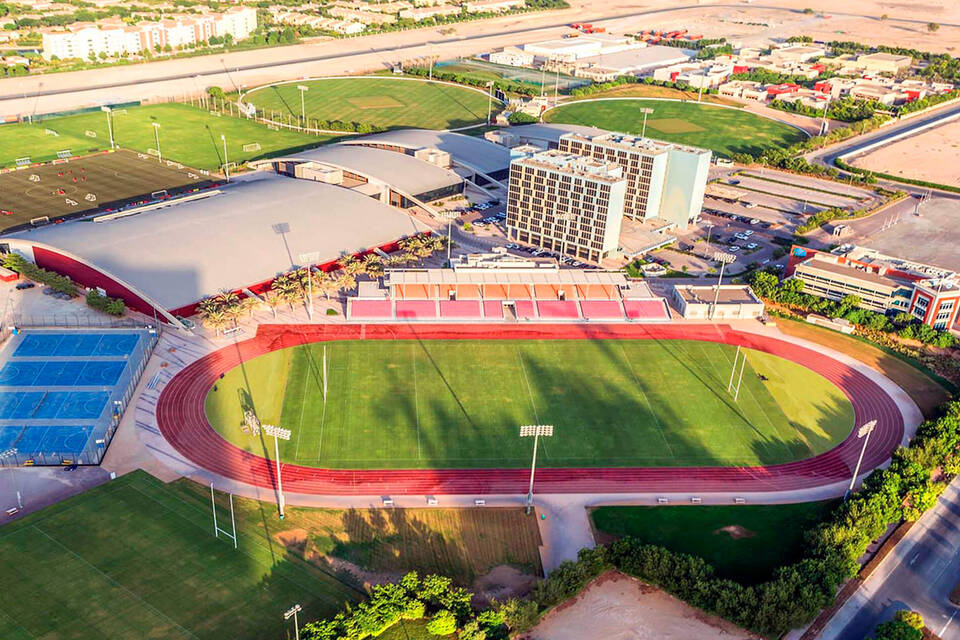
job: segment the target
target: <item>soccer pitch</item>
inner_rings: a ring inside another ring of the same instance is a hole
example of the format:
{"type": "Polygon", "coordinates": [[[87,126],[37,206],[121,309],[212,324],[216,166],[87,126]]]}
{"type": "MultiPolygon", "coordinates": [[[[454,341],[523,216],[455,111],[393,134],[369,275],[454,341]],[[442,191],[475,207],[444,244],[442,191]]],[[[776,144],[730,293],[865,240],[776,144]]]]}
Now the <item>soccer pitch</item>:
{"type": "MultiPolygon", "coordinates": [[[[301,96],[297,86],[305,86],[309,89],[303,96],[307,119],[363,123],[385,128],[408,127],[430,129],[448,129],[483,123],[487,117],[488,96],[477,90],[435,82],[378,77],[356,77],[309,81],[268,86],[253,90],[245,96],[244,100],[265,111],[268,118],[273,112],[295,119],[301,117],[301,96]]],[[[499,103],[493,100],[493,113],[497,112],[499,103]]]]}
{"type": "Polygon", "coordinates": [[[697,341],[617,340],[462,340],[326,342],[328,366],[327,402],[322,398],[323,343],[272,352],[253,359],[227,373],[207,396],[206,411],[211,423],[226,439],[249,451],[271,458],[274,443],[244,431],[243,411],[253,408],[262,423],[279,424],[294,431],[291,440],[281,444],[281,460],[308,466],[339,468],[447,468],[522,467],[529,464],[533,441],[518,438],[519,424],[555,424],[555,436],[541,441],[538,464],[549,467],[754,465],[780,463],[810,457],[832,448],[849,434],[853,424],[852,406],[840,390],[819,375],[790,361],[749,349],[738,404],[726,391],[736,348],[727,345],[697,341]]]}
{"type": "Polygon", "coordinates": [[[636,134],[642,134],[643,116],[639,109],[648,108],[654,111],[647,116],[647,136],[654,139],[706,148],[729,157],[733,153],[758,154],[769,148],[781,148],[806,139],[806,134],[796,128],[743,110],[686,102],[634,99],[603,101],[583,101],[569,103],[547,112],[543,119],[548,122],[593,126],[608,130],[636,134]]]}
{"type": "MultiPolygon", "coordinates": [[[[143,472],[135,472],[0,528],[0,575],[4,576],[0,597],[0,638],[8,640],[109,638],[113,640],[141,640],[145,638],[218,640],[224,638],[267,640],[288,636],[282,613],[294,603],[303,605],[301,621],[334,615],[345,603],[360,600],[361,594],[328,575],[294,559],[262,527],[275,517],[274,505],[260,504],[261,513],[247,519],[238,518],[239,549],[226,539],[213,537],[209,495],[177,483],[167,485],[143,472]]],[[[218,511],[230,529],[226,499],[220,495],[218,511]]]]}
{"type": "MultiPolygon", "coordinates": [[[[330,140],[329,136],[317,136],[284,129],[276,131],[246,119],[218,115],[187,105],[172,103],[128,108],[115,111],[111,114],[116,145],[144,153],[156,151],[156,136],[153,123],[159,124],[160,151],[163,157],[194,168],[219,171],[224,163],[222,134],[226,137],[228,162],[237,164],[291,150],[318,145],[330,140]],[[245,152],[244,147],[252,150],[258,144],[259,150],[245,152]]],[[[58,151],[70,150],[75,156],[110,148],[110,141],[106,113],[98,112],[52,118],[32,124],[9,124],[0,126],[0,167],[14,166],[16,159],[28,156],[32,162],[44,162],[56,159],[58,151]]]]}

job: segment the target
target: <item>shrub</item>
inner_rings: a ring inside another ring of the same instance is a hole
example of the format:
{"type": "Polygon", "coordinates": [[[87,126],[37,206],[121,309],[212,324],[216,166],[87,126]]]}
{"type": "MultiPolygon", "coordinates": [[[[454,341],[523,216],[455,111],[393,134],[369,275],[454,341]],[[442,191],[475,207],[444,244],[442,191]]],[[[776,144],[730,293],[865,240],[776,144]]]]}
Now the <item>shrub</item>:
{"type": "Polygon", "coordinates": [[[440,610],[431,618],[426,627],[428,632],[433,635],[443,636],[453,634],[457,629],[456,619],[453,613],[448,610],[440,610]]]}
{"type": "Polygon", "coordinates": [[[64,293],[75,298],[78,294],[76,286],[69,277],[41,268],[16,253],[7,253],[4,259],[4,266],[30,279],[48,286],[59,292],[64,293]]]}
{"type": "Polygon", "coordinates": [[[118,316],[124,315],[126,308],[124,301],[119,298],[113,298],[99,294],[96,290],[90,290],[86,296],[86,303],[91,307],[97,310],[111,315],[118,316]]]}
{"type": "Polygon", "coordinates": [[[326,311],[326,315],[329,316],[334,316],[339,315],[339,313],[336,309],[330,308],[329,307],[326,311]]]}
{"type": "Polygon", "coordinates": [[[515,111],[507,118],[511,125],[528,124],[539,122],[537,118],[526,113],[518,111],[515,111]]]}

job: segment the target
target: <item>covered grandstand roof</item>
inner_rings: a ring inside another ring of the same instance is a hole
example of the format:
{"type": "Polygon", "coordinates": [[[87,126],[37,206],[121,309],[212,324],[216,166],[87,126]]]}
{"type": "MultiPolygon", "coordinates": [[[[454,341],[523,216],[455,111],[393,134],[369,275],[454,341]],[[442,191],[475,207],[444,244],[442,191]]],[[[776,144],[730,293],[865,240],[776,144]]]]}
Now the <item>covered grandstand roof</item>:
{"type": "Polygon", "coordinates": [[[404,212],[343,187],[261,173],[211,192],[211,196],[105,222],[86,221],[41,227],[7,236],[12,249],[19,244],[42,247],[82,261],[102,273],[137,290],[157,306],[168,310],[182,308],[223,290],[235,290],[267,280],[299,263],[299,255],[317,251],[321,263],[427,230],[404,212]]]}
{"type": "Polygon", "coordinates": [[[282,158],[273,158],[273,163],[279,160],[310,161],[334,165],[354,173],[366,176],[384,182],[397,190],[414,196],[461,183],[463,179],[454,172],[416,158],[386,150],[347,144],[335,144],[315,148],[282,158]]]}
{"type": "Polygon", "coordinates": [[[391,285],[424,284],[429,285],[481,284],[509,284],[606,285],[627,286],[627,280],[624,272],[570,269],[520,269],[514,270],[477,268],[479,269],[434,269],[390,270],[386,271],[386,284],[391,285]]]}
{"type": "Polygon", "coordinates": [[[448,131],[437,131],[418,129],[399,129],[351,139],[342,143],[348,145],[362,145],[377,144],[392,145],[414,150],[422,148],[435,148],[450,154],[455,162],[484,173],[489,174],[508,169],[510,160],[509,150],[502,146],[481,138],[448,131]]]}

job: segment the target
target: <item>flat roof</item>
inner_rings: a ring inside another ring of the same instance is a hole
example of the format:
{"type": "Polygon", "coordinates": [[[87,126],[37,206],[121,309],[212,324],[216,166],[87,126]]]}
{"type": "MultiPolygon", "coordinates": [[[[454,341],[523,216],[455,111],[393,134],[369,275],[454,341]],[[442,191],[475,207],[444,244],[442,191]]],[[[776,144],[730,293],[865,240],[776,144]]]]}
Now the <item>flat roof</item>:
{"type": "Polygon", "coordinates": [[[701,148],[617,132],[608,132],[598,135],[586,135],[574,132],[570,132],[560,137],[566,139],[576,139],[581,141],[613,147],[645,152],[649,154],[657,154],[675,150],[699,154],[708,154],[712,151],[701,148]]]}
{"type": "Polygon", "coordinates": [[[574,133],[586,136],[594,136],[606,134],[606,130],[594,127],[571,124],[547,123],[530,124],[510,127],[507,131],[526,141],[532,140],[555,144],[558,144],[561,136],[565,134],[574,133]]]}
{"type": "Polygon", "coordinates": [[[333,144],[316,148],[279,159],[273,158],[274,163],[278,160],[310,161],[334,165],[355,173],[374,178],[410,195],[416,195],[462,183],[462,178],[454,172],[411,156],[381,149],[345,144],[333,144]]]}
{"type": "Polygon", "coordinates": [[[573,285],[595,285],[626,286],[628,282],[624,273],[619,271],[586,270],[578,269],[519,269],[515,270],[478,268],[471,269],[462,267],[457,269],[403,269],[386,271],[385,285],[413,285],[504,284],[533,285],[540,284],[573,285]]]}
{"type": "Polygon", "coordinates": [[[528,157],[520,157],[514,160],[515,164],[533,167],[547,168],[565,174],[585,177],[595,180],[613,183],[624,180],[622,168],[618,164],[600,162],[587,157],[555,150],[547,150],[528,157]]]}
{"type": "Polygon", "coordinates": [[[676,63],[688,61],[692,56],[686,53],[684,49],[673,47],[653,45],[645,47],[579,58],[578,63],[586,63],[592,66],[626,71],[635,70],[645,70],[676,63]]]}
{"type": "Polygon", "coordinates": [[[298,264],[300,254],[318,252],[320,263],[426,231],[426,227],[401,211],[349,189],[322,183],[263,173],[220,188],[209,197],[170,206],[149,212],[104,222],[81,221],[43,227],[9,235],[9,240],[36,243],[75,256],[105,273],[133,287],[165,309],[177,309],[224,290],[234,290],[268,280],[298,264]]]}
{"type": "Polygon", "coordinates": [[[361,145],[379,144],[392,145],[414,150],[422,148],[435,148],[450,154],[455,162],[487,174],[508,169],[510,160],[509,151],[502,146],[480,137],[471,136],[449,131],[438,131],[418,129],[400,129],[353,138],[338,144],[347,145],[361,145]]]}
{"type": "MultiPolygon", "coordinates": [[[[687,302],[705,304],[712,304],[717,294],[717,287],[708,285],[675,285],[675,291],[687,302]]],[[[725,304],[759,304],[760,302],[752,293],[748,286],[723,285],[719,289],[718,303],[725,304]]]]}
{"type": "Polygon", "coordinates": [[[801,268],[825,272],[888,287],[894,289],[901,286],[896,280],[870,271],[861,270],[849,265],[843,265],[815,256],[797,265],[798,270],[801,268]]]}

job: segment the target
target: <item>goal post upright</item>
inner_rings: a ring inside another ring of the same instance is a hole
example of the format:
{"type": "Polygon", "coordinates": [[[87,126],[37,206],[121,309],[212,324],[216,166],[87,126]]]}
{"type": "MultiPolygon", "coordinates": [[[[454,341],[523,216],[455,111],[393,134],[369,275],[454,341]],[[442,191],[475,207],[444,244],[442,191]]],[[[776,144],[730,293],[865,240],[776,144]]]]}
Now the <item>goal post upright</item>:
{"type": "Polygon", "coordinates": [[[728,383],[727,389],[728,393],[732,391],[733,381],[735,375],[736,369],[739,359],[741,353],[741,349],[740,345],[737,345],[737,349],[735,354],[735,358],[732,367],[730,377],[728,383]]]}

